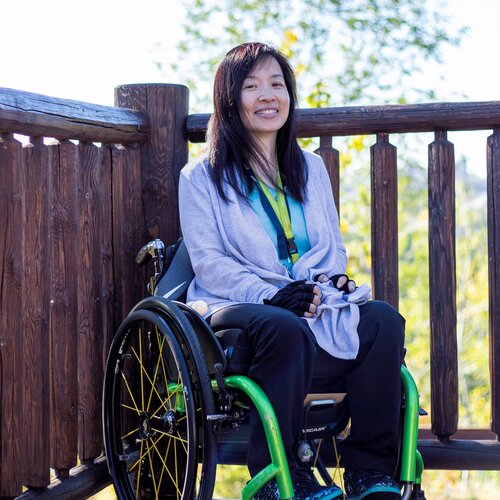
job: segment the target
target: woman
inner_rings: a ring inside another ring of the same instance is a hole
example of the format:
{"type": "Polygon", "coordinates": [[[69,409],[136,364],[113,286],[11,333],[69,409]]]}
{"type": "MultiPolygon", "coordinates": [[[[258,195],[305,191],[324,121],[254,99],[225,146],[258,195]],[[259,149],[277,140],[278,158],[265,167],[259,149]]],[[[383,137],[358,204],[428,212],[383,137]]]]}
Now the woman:
{"type": "MultiPolygon", "coordinates": [[[[390,305],[369,300],[366,286],[356,288],[345,274],[347,261],[328,175],[320,156],[299,149],[295,132],[295,82],[293,72],[283,55],[271,47],[258,43],[247,43],[232,49],[219,64],[214,83],[214,112],[209,123],[207,156],[185,167],[181,174],[179,191],[181,226],[195,274],[188,292],[188,301],[203,300],[208,304],[207,318],[214,329],[229,327],[245,328],[255,353],[248,375],[261,386],[273,405],[279,422],[296,497],[329,499],[343,496],[337,485],[322,487],[310,480],[297,462],[296,449],[300,438],[304,398],[308,392],[333,392],[341,387],[347,391],[352,431],[341,447],[347,498],[400,498],[400,488],[392,478],[396,465],[400,403],[400,373],[404,336],[404,320],[390,305]]],[[[251,410],[248,466],[252,477],[270,462],[261,422],[251,410]]],[[[280,498],[274,480],[259,493],[258,498],[280,498]]]]}

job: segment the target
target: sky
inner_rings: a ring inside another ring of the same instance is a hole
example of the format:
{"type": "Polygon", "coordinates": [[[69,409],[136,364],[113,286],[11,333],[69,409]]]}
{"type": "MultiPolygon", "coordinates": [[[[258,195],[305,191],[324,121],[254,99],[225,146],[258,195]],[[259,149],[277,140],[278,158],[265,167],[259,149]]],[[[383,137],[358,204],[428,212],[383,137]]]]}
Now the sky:
{"type": "MultiPolygon", "coordinates": [[[[113,89],[120,84],[166,82],[164,74],[159,71],[154,62],[158,57],[158,43],[165,49],[162,59],[168,65],[169,58],[168,47],[174,47],[181,34],[182,0],[87,0],[83,2],[68,0],[4,0],[0,13],[0,44],[2,51],[0,58],[0,86],[99,104],[113,105],[113,89]]],[[[500,34],[498,30],[500,15],[500,0],[449,0],[449,10],[454,17],[450,22],[451,30],[460,25],[467,25],[470,29],[459,48],[449,47],[443,51],[443,65],[427,62],[420,77],[427,88],[434,88],[442,101],[479,101],[500,100],[500,34]]],[[[449,134],[457,147],[456,156],[468,156],[470,167],[480,175],[485,161],[485,139],[487,132],[449,134]]],[[[184,83],[171,80],[167,83],[184,83]]]]}

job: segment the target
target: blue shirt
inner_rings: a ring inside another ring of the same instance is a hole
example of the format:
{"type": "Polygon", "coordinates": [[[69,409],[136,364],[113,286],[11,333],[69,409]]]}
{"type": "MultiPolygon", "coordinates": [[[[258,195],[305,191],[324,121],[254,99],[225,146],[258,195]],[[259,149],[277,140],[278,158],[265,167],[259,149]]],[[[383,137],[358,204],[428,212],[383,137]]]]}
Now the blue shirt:
{"type": "MultiPolygon", "coordinates": [[[[286,194],[290,214],[291,226],[298,252],[300,256],[307,252],[311,247],[307,231],[303,209],[301,203],[296,200],[288,194],[286,194]]],[[[277,233],[273,224],[262,205],[258,189],[254,186],[252,190],[249,194],[249,199],[252,207],[259,218],[265,230],[273,242],[278,253],[277,237],[277,233]]],[[[290,272],[293,266],[293,263],[290,258],[280,260],[283,266],[290,272]]],[[[277,200],[277,191],[268,186],[268,190],[273,197],[277,200]]]]}

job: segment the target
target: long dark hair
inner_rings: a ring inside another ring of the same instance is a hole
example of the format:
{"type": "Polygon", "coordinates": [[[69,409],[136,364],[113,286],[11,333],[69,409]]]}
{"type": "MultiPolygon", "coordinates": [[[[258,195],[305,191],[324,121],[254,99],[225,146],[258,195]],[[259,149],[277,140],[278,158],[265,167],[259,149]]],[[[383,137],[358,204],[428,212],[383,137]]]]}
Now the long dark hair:
{"type": "Polygon", "coordinates": [[[251,186],[252,180],[249,165],[255,163],[265,167],[266,160],[262,152],[243,124],[241,113],[241,92],[244,81],[256,65],[268,58],[274,58],[281,68],[290,99],[289,115],[285,123],[277,133],[277,157],[281,178],[289,194],[302,203],[305,198],[305,187],[307,176],[304,157],[296,139],[295,106],[297,101],[295,76],[285,56],[271,46],[260,43],[244,43],[229,51],[219,65],[214,79],[214,111],[209,122],[207,137],[212,176],[222,200],[228,201],[224,189],[224,182],[228,182],[240,196],[246,197],[245,190],[241,183],[242,179],[247,188],[251,186]]]}

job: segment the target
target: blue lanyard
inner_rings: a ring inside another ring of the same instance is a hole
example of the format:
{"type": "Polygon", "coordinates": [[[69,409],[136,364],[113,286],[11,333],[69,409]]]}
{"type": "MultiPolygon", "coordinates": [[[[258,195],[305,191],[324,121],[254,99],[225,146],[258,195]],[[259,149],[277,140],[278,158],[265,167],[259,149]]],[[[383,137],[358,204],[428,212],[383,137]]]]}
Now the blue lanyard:
{"type": "Polygon", "coordinates": [[[289,259],[294,263],[298,260],[299,256],[298,251],[291,228],[291,223],[290,212],[287,199],[282,190],[281,180],[278,173],[277,183],[278,185],[278,204],[274,199],[264,183],[258,178],[256,183],[262,206],[271,221],[277,233],[277,239],[278,255],[281,261],[289,259]],[[285,230],[282,222],[285,222],[288,230],[285,230]],[[280,210],[280,205],[287,208],[280,210]],[[280,201],[280,195],[282,198],[280,201]]]}

